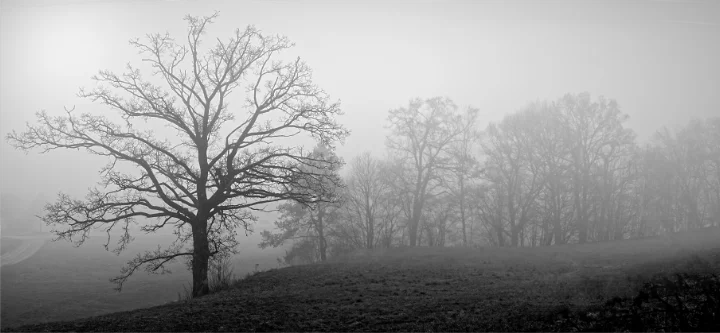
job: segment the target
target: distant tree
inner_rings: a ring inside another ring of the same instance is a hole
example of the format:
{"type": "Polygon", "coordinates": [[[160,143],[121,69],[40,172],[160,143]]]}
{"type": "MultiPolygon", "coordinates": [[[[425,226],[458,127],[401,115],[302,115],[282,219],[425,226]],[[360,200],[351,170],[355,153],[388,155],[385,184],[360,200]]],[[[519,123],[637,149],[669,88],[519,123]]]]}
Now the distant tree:
{"type": "Polygon", "coordinates": [[[420,224],[423,208],[428,197],[429,190],[433,188],[439,180],[439,173],[450,166],[450,161],[448,157],[448,150],[451,145],[465,129],[462,123],[462,118],[458,108],[450,99],[437,97],[425,100],[417,99],[411,100],[407,107],[390,110],[388,120],[392,132],[387,141],[387,146],[399,161],[398,166],[401,170],[396,174],[404,178],[400,182],[412,199],[409,214],[407,229],[410,246],[417,246],[418,228],[420,224]]]}
{"type": "Polygon", "coordinates": [[[338,171],[342,161],[330,150],[326,147],[318,146],[314,150],[310,157],[319,162],[300,167],[305,174],[322,175],[322,178],[311,177],[297,181],[299,188],[293,190],[299,192],[304,190],[308,191],[307,195],[316,196],[316,200],[310,203],[306,200],[290,201],[280,204],[278,208],[281,215],[275,223],[278,232],[274,233],[266,230],[261,233],[263,239],[259,247],[264,248],[269,246],[276,247],[282,245],[285,241],[293,239],[302,239],[304,248],[316,248],[320,261],[326,261],[327,257],[328,242],[327,237],[329,223],[338,219],[338,200],[340,183],[338,171]]]}
{"type": "MultiPolygon", "coordinates": [[[[505,196],[504,189],[500,186],[496,186],[491,183],[485,183],[475,189],[473,197],[475,204],[473,208],[485,229],[479,233],[483,234],[488,242],[492,245],[502,247],[506,245],[507,229],[505,226],[505,196]]],[[[487,173],[487,177],[497,177],[495,170],[490,169],[487,173]]]]}
{"type": "Polygon", "coordinates": [[[451,230],[451,225],[456,219],[455,215],[456,211],[454,206],[458,205],[457,197],[449,193],[445,192],[438,195],[431,196],[428,200],[426,208],[426,212],[423,216],[423,224],[425,232],[425,238],[428,246],[433,246],[444,247],[446,243],[451,230]]]}
{"type": "Polygon", "coordinates": [[[390,203],[390,199],[388,195],[390,188],[386,178],[382,174],[384,170],[382,162],[372,157],[369,152],[364,152],[351,161],[349,173],[347,180],[346,203],[348,206],[348,212],[355,218],[363,222],[360,223],[365,239],[365,248],[370,249],[374,248],[378,235],[378,230],[381,226],[383,221],[382,210],[383,206],[390,203]]]}
{"type": "Polygon", "coordinates": [[[633,157],[636,149],[633,132],[623,131],[615,140],[601,149],[598,153],[600,157],[597,163],[595,171],[596,193],[597,199],[595,200],[594,239],[598,241],[607,241],[611,239],[623,239],[623,230],[624,224],[620,221],[628,219],[627,203],[630,202],[629,185],[636,179],[632,169],[633,157]]]}
{"type": "Polygon", "coordinates": [[[720,226],[720,117],[709,118],[706,122],[707,129],[706,133],[709,147],[708,154],[708,165],[707,169],[708,173],[708,185],[706,194],[707,198],[707,202],[710,208],[708,210],[711,215],[712,226],[720,226]]]}
{"type": "Polygon", "coordinates": [[[405,160],[403,157],[392,153],[392,151],[388,151],[388,155],[384,165],[384,178],[389,187],[389,199],[386,212],[391,216],[395,217],[397,221],[397,230],[399,234],[399,245],[407,245],[409,241],[409,227],[413,209],[413,193],[411,190],[411,183],[412,179],[408,175],[409,170],[407,170],[405,160]]]}
{"type": "Polygon", "coordinates": [[[392,166],[388,161],[374,157],[367,151],[357,156],[350,162],[349,167],[345,180],[346,187],[341,191],[342,202],[337,219],[338,223],[334,223],[330,228],[332,253],[339,254],[362,248],[371,249],[378,247],[389,247],[397,241],[396,237],[401,230],[401,223],[403,199],[403,191],[395,184],[397,180],[392,166]]]}
{"type": "Polygon", "coordinates": [[[694,120],[675,131],[665,128],[657,132],[650,143],[642,151],[638,160],[640,165],[638,178],[640,192],[638,196],[639,217],[634,228],[636,235],[646,235],[661,232],[672,232],[714,225],[718,225],[720,214],[720,137],[718,130],[720,126],[720,118],[711,118],[704,121],[694,120]]]}
{"type": "Polygon", "coordinates": [[[592,194],[594,184],[592,180],[594,169],[602,157],[603,150],[613,146],[618,147],[632,142],[634,136],[631,130],[624,128],[623,124],[629,117],[621,112],[615,100],[600,97],[593,101],[588,93],[567,94],[553,105],[559,113],[566,144],[570,149],[569,162],[573,179],[572,185],[574,200],[575,222],[578,232],[578,242],[585,243],[588,239],[588,228],[590,217],[590,211],[593,199],[592,194]]]}
{"type": "Polygon", "coordinates": [[[594,102],[587,93],[574,95],[569,94],[554,102],[534,102],[516,113],[506,116],[500,123],[488,125],[482,145],[484,154],[485,184],[477,208],[484,223],[493,231],[491,240],[501,246],[505,244],[504,238],[508,237],[512,246],[522,246],[526,241],[533,246],[537,244],[563,244],[575,235],[580,243],[590,240],[608,240],[612,237],[622,239],[624,227],[633,216],[632,192],[634,188],[635,134],[622,126],[627,116],[621,113],[616,102],[600,97],[594,102]]]}
{"type": "Polygon", "coordinates": [[[678,188],[680,196],[679,209],[680,222],[685,229],[699,228],[707,226],[712,203],[708,192],[716,192],[718,189],[712,189],[712,166],[720,163],[714,154],[718,151],[717,133],[713,133],[714,127],[712,121],[695,120],[691,121],[676,133],[675,149],[672,149],[678,188]]]}
{"type": "Polygon", "coordinates": [[[448,175],[445,179],[446,188],[451,192],[457,202],[456,208],[458,209],[463,246],[468,246],[468,201],[469,197],[468,193],[468,189],[472,182],[477,180],[482,172],[480,165],[475,155],[478,149],[478,145],[480,137],[480,133],[476,130],[478,113],[478,109],[469,109],[467,113],[463,115],[461,122],[465,128],[458,136],[457,140],[450,145],[449,149],[449,153],[451,160],[448,175]]]}
{"type": "Polygon", "coordinates": [[[530,110],[529,121],[536,125],[530,128],[530,142],[529,157],[536,166],[544,185],[538,197],[542,218],[540,225],[542,236],[541,245],[557,244],[563,244],[567,239],[568,225],[572,217],[572,197],[569,193],[571,179],[568,158],[571,150],[566,144],[561,121],[557,110],[553,107],[553,103],[543,102],[537,102],[529,106],[530,110]]]}
{"type": "Polygon", "coordinates": [[[119,75],[103,70],[93,77],[100,85],[93,90],[81,90],[79,95],[107,106],[118,113],[117,122],[103,115],[78,114],[69,109],[65,116],[53,117],[45,112],[37,113],[37,125],[29,125],[23,133],[13,132],[6,137],[13,146],[25,150],[38,148],[45,152],[55,149],[83,149],[92,154],[108,157],[110,162],[101,172],[100,188],[91,190],[83,201],[60,193],[57,203],[46,206],[45,223],[59,227],[55,232],[58,237],[82,244],[94,227],[109,231],[120,228],[123,232],[115,251],[121,252],[131,240],[128,227],[140,219],[147,223],[141,230],[151,233],[166,227],[174,228],[177,239],[169,248],[146,252],[132,259],[113,280],[119,289],[132,273],[144,266],[148,272],[165,272],[165,264],[181,257],[188,258],[193,277],[193,298],[208,293],[208,261],[212,256],[235,251],[237,228],[248,229],[256,219],[250,209],[261,209],[269,203],[286,199],[313,205],[324,199],[316,194],[324,189],[306,189],[305,185],[331,183],[337,181],[324,172],[315,171],[333,167],[338,162],[314,157],[299,146],[280,146],[276,140],[305,134],[327,145],[344,138],[349,132],[333,119],[341,112],[338,103],[331,102],[326,94],[312,82],[310,68],[299,59],[289,62],[278,61],[275,55],[293,46],[286,38],[264,35],[252,27],[236,31],[228,41],[218,40],[214,47],[202,51],[202,36],[218,14],[207,17],[185,17],[190,26],[183,46],[166,34],[149,35],[146,41],[135,40],[130,43],[144,55],[143,61],[151,66],[153,80],[144,79],[139,70],[129,65],[126,73],[119,75]],[[245,99],[234,99],[238,104],[232,108],[228,101],[235,89],[248,93],[245,99]],[[135,166],[136,173],[120,172],[120,164],[135,166]],[[164,138],[159,128],[169,128],[176,133],[164,138]],[[155,84],[157,78],[164,86],[155,84]]]}
{"type": "Polygon", "coordinates": [[[668,230],[673,227],[671,218],[673,214],[676,195],[672,163],[663,152],[663,148],[648,144],[637,154],[639,155],[636,170],[638,174],[635,190],[637,217],[631,231],[632,237],[640,237],[656,235],[663,229],[668,230]]]}
{"type": "Polygon", "coordinates": [[[486,140],[482,143],[483,150],[486,156],[485,167],[489,171],[485,177],[493,186],[498,187],[498,193],[502,193],[501,198],[505,201],[502,212],[506,214],[504,218],[508,223],[510,242],[512,246],[518,246],[523,240],[521,236],[529,222],[538,197],[543,186],[544,181],[538,169],[538,164],[533,158],[532,153],[534,143],[531,135],[534,122],[532,104],[530,108],[517,113],[506,116],[499,124],[490,124],[486,131],[486,140]]]}

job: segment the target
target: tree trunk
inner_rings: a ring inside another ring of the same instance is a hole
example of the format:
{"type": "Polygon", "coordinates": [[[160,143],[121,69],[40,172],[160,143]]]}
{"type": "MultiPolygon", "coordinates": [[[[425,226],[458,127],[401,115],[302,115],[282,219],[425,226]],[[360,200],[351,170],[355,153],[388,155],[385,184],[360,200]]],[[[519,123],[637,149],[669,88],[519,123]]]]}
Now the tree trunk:
{"type": "MultiPolygon", "coordinates": [[[[499,224],[497,228],[496,226],[496,231],[498,239],[498,246],[500,247],[504,247],[505,245],[503,233],[503,229],[501,224],[499,224]]],[[[501,220],[500,223],[502,223],[501,220]]]]}
{"type": "Polygon", "coordinates": [[[530,246],[533,247],[537,246],[536,245],[538,236],[537,227],[534,223],[533,225],[532,230],[531,242],[530,246]]]}
{"type": "Polygon", "coordinates": [[[516,214],[514,198],[514,185],[509,185],[507,200],[508,208],[508,218],[510,233],[510,242],[512,247],[517,247],[517,239],[516,218],[516,214]]]}
{"type": "Polygon", "coordinates": [[[513,247],[518,247],[519,229],[517,225],[511,225],[510,230],[511,228],[511,246],[513,247]]]}
{"type": "Polygon", "coordinates": [[[467,247],[466,221],[465,210],[465,197],[464,180],[462,176],[461,176],[459,181],[460,185],[460,208],[462,228],[463,242],[463,246],[467,247]]]}
{"type": "Polygon", "coordinates": [[[372,249],[374,244],[375,235],[374,224],[375,224],[373,215],[369,207],[369,203],[367,203],[366,206],[367,231],[366,248],[368,249],[372,249]]]}
{"type": "Polygon", "coordinates": [[[549,222],[546,223],[548,223],[546,227],[542,229],[542,241],[541,245],[544,246],[551,246],[554,238],[554,234],[550,231],[549,222]]]}
{"type": "Polygon", "coordinates": [[[576,174],[575,182],[574,187],[575,185],[574,192],[574,211],[575,223],[578,229],[579,235],[578,233],[580,243],[584,243],[585,232],[582,225],[580,209],[580,197],[578,185],[579,187],[579,182],[576,174]]]}
{"type": "Polygon", "coordinates": [[[564,244],[564,239],[562,231],[562,227],[560,217],[556,215],[555,219],[553,221],[553,230],[555,241],[555,245],[559,245],[564,244]]]}
{"type": "Polygon", "coordinates": [[[436,246],[435,245],[435,236],[432,229],[431,225],[428,223],[424,223],[428,245],[430,247],[436,246]]]}
{"type": "Polygon", "coordinates": [[[204,220],[195,224],[192,229],[193,233],[193,247],[192,270],[193,285],[192,296],[194,298],[205,295],[209,293],[208,276],[208,268],[210,255],[209,246],[207,235],[207,222],[204,220]]]}
{"type": "Polygon", "coordinates": [[[413,207],[412,216],[410,220],[409,230],[409,236],[410,246],[413,247],[417,245],[418,228],[420,220],[420,216],[422,207],[421,205],[420,198],[417,198],[415,202],[413,203],[413,207]]]}
{"type": "Polygon", "coordinates": [[[623,235],[623,228],[620,226],[619,217],[615,220],[614,236],[613,240],[621,240],[624,238],[623,235]]]}
{"type": "Polygon", "coordinates": [[[564,244],[564,236],[562,230],[562,223],[561,218],[562,214],[561,207],[561,198],[559,194],[560,192],[559,186],[556,184],[553,188],[551,196],[552,204],[552,218],[553,232],[555,240],[556,245],[564,244]]]}
{"type": "Polygon", "coordinates": [[[441,223],[439,226],[438,235],[437,245],[440,247],[444,247],[445,245],[446,231],[447,215],[442,218],[441,223]]]}
{"type": "Polygon", "coordinates": [[[421,245],[422,243],[423,232],[424,232],[422,228],[420,228],[419,232],[417,234],[416,243],[417,245],[421,245]]]}
{"type": "Polygon", "coordinates": [[[327,243],[325,238],[324,229],[324,220],[323,222],[324,209],[323,207],[319,208],[317,223],[318,240],[319,242],[320,258],[322,262],[326,262],[327,243]]]}
{"type": "Polygon", "coordinates": [[[575,223],[577,227],[579,243],[582,244],[587,241],[587,225],[584,214],[584,205],[581,201],[581,190],[584,194],[586,184],[584,181],[586,180],[585,175],[586,169],[585,171],[586,166],[581,162],[585,159],[585,155],[580,144],[575,147],[575,151],[573,155],[574,163],[574,187],[573,191],[574,193],[575,223]]]}

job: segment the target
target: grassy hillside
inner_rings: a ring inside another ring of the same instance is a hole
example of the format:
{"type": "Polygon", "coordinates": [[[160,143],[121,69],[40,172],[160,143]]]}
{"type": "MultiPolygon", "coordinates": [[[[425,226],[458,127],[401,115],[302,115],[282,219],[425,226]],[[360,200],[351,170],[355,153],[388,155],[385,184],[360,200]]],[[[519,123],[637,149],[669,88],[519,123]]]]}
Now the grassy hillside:
{"type": "Polygon", "coordinates": [[[594,244],[536,248],[475,249],[453,248],[405,248],[357,253],[349,257],[323,264],[282,268],[259,273],[239,282],[232,289],[184,303],[178,303],[78,320],[19,327],[25,331],[59,330],[88,331],[178,331],[199,330],[222,331],[304,331],[308,330],[357,331],[369,330],[378,331],[447,331],[602,330],[673,329],[718,330],[719,313],[707,304],[720,301],[720,282],[710,274],[720,272],[720,230],[715,228],[662,237],[594,244]],[[690,273],[677,284],[678,272],[690,273]]]}

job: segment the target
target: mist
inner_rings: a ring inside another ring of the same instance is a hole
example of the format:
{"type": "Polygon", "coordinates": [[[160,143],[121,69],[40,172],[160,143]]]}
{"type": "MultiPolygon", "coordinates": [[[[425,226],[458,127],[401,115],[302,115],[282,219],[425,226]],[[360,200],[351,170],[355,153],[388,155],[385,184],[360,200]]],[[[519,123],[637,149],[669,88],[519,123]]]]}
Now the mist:
{"type": "Polygon", "coordinates": [[[99,0],[1,0],[0,5],[0,218],[3,244],[2,293],[3,327],[77,318],[169,303],[210,294],[207,277],[215,269],[230,269],[240,278],[284,267],[331,263],[358,264],[372,259],[387,265],[444,258],[456,262],[487,262],[500,271],[546,263],[558,272],[637,253],[636,263],[711,249],[720,225],[720,112],[720,2],[699,0],[577,1],[432,1],[344,2],[99,0]],[[76,311],[56,311],[65,297],[80,301],[76,311]],[[27,310],[7,310],[10,304],[23,304],[27,310]],[[192,61],[196,49],[209,58],[192,61]],[[112,288],[125,285],[126,290],[117,294],[112,288]],[[103,305],[87,312],[92,301],[103,305]],[[208,61],[198,72],[192,65],[208,61]],[[604,255],[587,255],[592,247],[604,255]],[[82,118],[85,113],[106,118],[82,118]]]}

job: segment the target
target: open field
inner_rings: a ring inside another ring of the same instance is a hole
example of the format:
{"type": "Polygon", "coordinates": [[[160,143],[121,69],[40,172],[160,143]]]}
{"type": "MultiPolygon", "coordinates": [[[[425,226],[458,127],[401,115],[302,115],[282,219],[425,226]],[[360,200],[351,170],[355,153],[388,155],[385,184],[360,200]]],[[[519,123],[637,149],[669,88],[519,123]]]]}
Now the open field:
{"type": "MultiPolygon", "coordinates": [[[[26,260],[10,265],[3,265],[1,269],[0,292],[2,327],[62,320],[67,320],[164,304],[178,299],[178,293],[182,294],[192,278],[182,263],[173,264],[173,274],[159,275],[150,275],[140,271],[130,278],[120,293],[113,290],[114,285],[107,281],[118,274],[122,265],[140,249],[151,248],[172,239],[166,236],[148,236],[138,237],[127,251],[118,256],[106,251],[102,246],[105,239],[101,236],[92,238],[85,244],[77,249],[67,242],[48,242],[26,260]]],[[[253,271],[257,263],[260,270],[277,267],[276,258],[281,255],[279,250],[259,250],[255,244],[249,243],[233,261],[234,273],[241,276],[253,271]]],[[[2,237],[3,255],[16,251],[22,242],[12,238],[2,237]]]]}
{"type": "MultiPolygon", "coordinates": [[[[22,327],[29,331],[49,330],[174,331],[198,330],[221,331],[367,331],[428,331],[471,331],[580,330],[606,327],[587,320],[606,314],[600,310],[610,300],[618,304],[627,304],[653,276],[670,276],[677,271],[698,274],[717,273],[720,266],[720,229],[714,228],[661,237],[605,243],[538,248],[405,248],[357,253],[349,257],[324,264],[291,267],[261,272],[237,283],[232,289],[184,303],[176,303],[74,321],[22,327]]],[[[639,326],[656,331],[656,326],[639,326]]],[[[703,300],[710,301],[710,294],[705,294],[703,300]]],[[[618,325],[629,325],[629,320],[622,321],[618,325]]],[[[695,304],[686,296],[686,304],[695,304]]]]}

